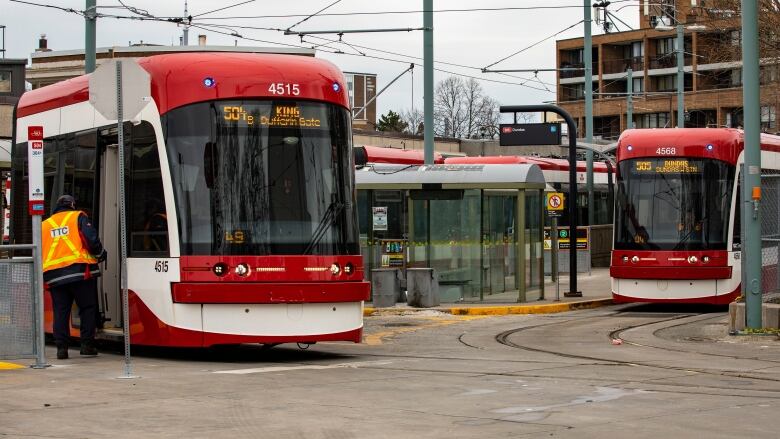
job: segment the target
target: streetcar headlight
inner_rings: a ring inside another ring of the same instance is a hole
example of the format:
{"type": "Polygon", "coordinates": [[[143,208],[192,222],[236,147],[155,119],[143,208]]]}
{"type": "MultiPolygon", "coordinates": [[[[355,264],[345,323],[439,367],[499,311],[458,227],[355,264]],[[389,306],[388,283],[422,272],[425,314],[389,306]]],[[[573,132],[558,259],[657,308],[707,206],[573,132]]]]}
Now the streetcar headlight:
{"type": "Polygon", "coordinates": [[[340,273],[341,269],[338,263],[333,263],[330,268],[330,272],[334,275],[338,275],[340,273]]]}
{"type": "Polygon", "coordinates": [[[622,259],[623,262],[626,263],[630,260],[629,259],[628,256],[623,256],[622,259]]]}
{"type": "Polygon", "coordinates": [[[248,275],[250,271],[250,270],[249,266],[245,263],[241,263],[236,266],[234,271],[237,275],[242,277],[248,275]]]}
{"type": "Polygon", "coordinates": [[[708,263],[710,259],[709,256],[703,256],[702,261],[704,263],[708,263]]]}
{"type": "Polygon", "coordinates": [[[694,255],[690,255],[692,256],[689,256],[688,261],[689,263],[693,264],[698,262],[698,258],[694,255]]]}
{"type": "Polygon", "coordinates": [[[710,152],[714,150],[714,146],[712,144],[708,144],[706,147],[707,151],[711,151],[710,152]]]}
{"type": "Polygon", "coordinates": [[[354,268],[353,264],[349,263],[347,263],[344,268],[344,273],[348,275],[349,275],[353,274],[354,270],[354,268]]]}
{"type": "Polygon", "coordinates": [[[632,263],[638,263],[639,261],[639,257],[635,255],[635,256],[632,257],[631,260],[632,263]]]}
{"type": "Polygon", "coordinates": [[[229,269],[228,265],[222,262],[215,264],[212,269],[215,275],[219,277],[225,276],[228,273],[229,269]]]}
{"type": "Polygon", "coordinates": [[[628,145],[627,148],[628,151],[632,151],[633,150],[633,146],[632,145],[628,145]]]}

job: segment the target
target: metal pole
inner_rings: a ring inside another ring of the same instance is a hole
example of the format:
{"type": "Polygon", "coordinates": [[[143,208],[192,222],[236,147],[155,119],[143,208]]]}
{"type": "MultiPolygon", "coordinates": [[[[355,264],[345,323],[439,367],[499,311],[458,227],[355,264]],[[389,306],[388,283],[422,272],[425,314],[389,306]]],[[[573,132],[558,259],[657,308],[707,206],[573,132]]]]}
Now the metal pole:
{"type": "Polygon", "coordinates": [[[424,161],[426,165],[432,165],[434,156],[434,122],[433,118],[434,104],[434,89],[433,60],[434,56],[433,47],[433,0],[423,0],[424,49],[424,156],[424,161]]]}
{"type": "Polygon", "coordinates": [[[677,69],[677,127],[682,129],[685,125],[684,118],[684,29],[683,24],[678,22],[676,27],[677,35],[677,51],[676,55],[677,69]]]}
{"type": "Polygon", "coordinates": [[[762,260],[761,237],[760,192],[761,185],[760,116],[759,59],[757,2],[753,0],[742,0],[742,37],[743,71],[744,139],[745,170],[742,200],[752,200],[752,215],[746,215],[745,234],[742,241],[743,257],[743,270],[746,274],[747,285],[743,284],[743,292],[746,302],[746,327],[755,329],[762,328],[762,311],[761,278],[762,260]]]}
{"type": "Polygon", "coordinates": [[[129,307],[127,273],[127,242],[126,238],[125,173],[124,127],[123,120],[124,118],[122,100],[122,60],[116,62],[117,129],[118,135],[118,178],[119,184],[118,205],[120,217],[120,277],[122,300],[122,306],[124,349],[124,374],[121,378],[135,378],[131,372],[129,317],[129,307]]]}
{"type": "Polygon", "coordinates": [[[41,215],[32,215],[33,253],[34,264],[33,266],[35,279],[34,284],[34,303],[36,307],[36,321],[37,325],[35,346],[36,344],[36,361],[32,368],[37,369],[48,367],[45,356],[44,313],[44,290],[42,256],[42,238],[41,234],[42,224],[42,219],[41,215]]]}
{"type": "Polygon", "coordinates": [[[627,71],[627,120],[626,129],[633,129],[633,71],[630,67],[627,71]]]}
{"type": "MultiPolygon", "coordinates": [[[[584,47],[585,89],[584,93],[585,99],[585,142],[592,145],[593,131],[593,72],[592,49],[591,14],[592,0],[584,0],[584,47]]],[[[588,204],[588,225],[593,225],[595,213],[594,206],[595,201],[593,187],[594,183],[593,176],[593,155],[592,151],[586,151],[586,184],[588,204]]]]}
{"type": "MultiPolygon", "coordinates": [[[[188,40],[189,26],[185,24],[182,31],[182,38],[181,45],[184,46],[188,46],[188,40]]],[[[188,2],[185,0],[184,17],[186,19],[187,19],[189,15],[188,10],[188,2]]]]}
{"type": "Polygon", "coordinates": [[[85,73],[92,73],[96,67],[96,0],[86,0],[85,15],[85,73]]]}
{"type": "Polygon", "coordinates": [[[551,275],[556,285],[556,292],[555,301],[560,301],[560,286],[558,264],[558,253],[559,249],[558,238],[558,229],[557,216],[553,216],[551,219],[551,229],[550,233],[551,239],[551,275]]]}
{"type": "Polygon", "coordinates": [[[570,252],[570,293],[576,296],[579,292],[577,289],[577,262],[576,235],[578,220],[576,215],[577,209],[577,201],[576,162],[577,139],[576,138],[577,126],[570,114],[558,106],[547,104],[534,105],[500,106],[500,113],[545,112],[551,112],[559,115],[566,121],[569,135],[569,184],[568,201],[570,252]]]}

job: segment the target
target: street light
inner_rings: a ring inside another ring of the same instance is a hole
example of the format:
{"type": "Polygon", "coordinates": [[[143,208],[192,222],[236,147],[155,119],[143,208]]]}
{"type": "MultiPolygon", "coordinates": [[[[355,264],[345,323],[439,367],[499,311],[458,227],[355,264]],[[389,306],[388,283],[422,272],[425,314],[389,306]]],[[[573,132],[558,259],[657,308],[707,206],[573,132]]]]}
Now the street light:
{"type": "Polygon", "coordinates": [[[706,26],[700,25],[694,25],[684,26],[681,22],[670,16],[663,16],[658,22],[654,29],[661,31],[669,31],[675,29],[677,33],[676,40],[677,82],[677,128],[684,128],[684,36],[684,29],[695,30],[701,30],[706,29],[706,26]],[[673,27],[672,23],[677,23],[673,27]]]}

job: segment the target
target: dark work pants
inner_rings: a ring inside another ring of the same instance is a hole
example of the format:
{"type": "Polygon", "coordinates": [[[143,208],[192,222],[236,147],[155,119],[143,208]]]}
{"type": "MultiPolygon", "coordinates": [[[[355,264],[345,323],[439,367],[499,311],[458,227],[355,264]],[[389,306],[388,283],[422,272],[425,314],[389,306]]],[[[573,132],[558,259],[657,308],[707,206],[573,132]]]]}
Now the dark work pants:
{"type": "Polygon", "coordinates": [[[98,300],[97,293],[97,278],[74,282],[50,288],[53,307],[53,333],[56,344],[67,343],[69,332],[70,313],[74,299],[79,310],[80,322],[80,335],[82,341],[95,339],[98,300]]]}

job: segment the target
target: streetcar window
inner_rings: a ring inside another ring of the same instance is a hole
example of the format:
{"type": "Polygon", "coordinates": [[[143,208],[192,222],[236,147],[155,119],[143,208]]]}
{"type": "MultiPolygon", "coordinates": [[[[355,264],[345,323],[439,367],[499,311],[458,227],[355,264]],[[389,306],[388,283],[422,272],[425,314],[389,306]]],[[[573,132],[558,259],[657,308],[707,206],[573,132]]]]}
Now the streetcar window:
{"type": "Polygon", "coordinates": [[[132,127],[131,143],[127,149],[126,156],[126,178],[129,183],[127,194],[127,208],[128,216],[127,223],[129,238],[129,256],[136,257],[165,257],[169,256],[167,213],[163,196],[163,188],[161,170],[158,152],[158,147],[153,127],[146,121],[132,127]]]}
{"type": "Polygon", "coordinates": [[[622,161],[619,165],[615,226],[615,249],[652,250],[725,250],[730,224],[730,215],[735,166],[713,159],[676,158],[646,158],[622,161]]]}

